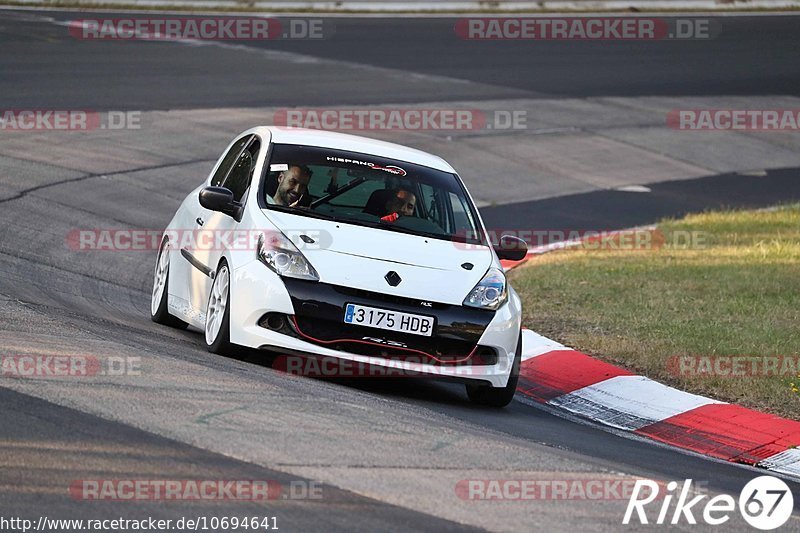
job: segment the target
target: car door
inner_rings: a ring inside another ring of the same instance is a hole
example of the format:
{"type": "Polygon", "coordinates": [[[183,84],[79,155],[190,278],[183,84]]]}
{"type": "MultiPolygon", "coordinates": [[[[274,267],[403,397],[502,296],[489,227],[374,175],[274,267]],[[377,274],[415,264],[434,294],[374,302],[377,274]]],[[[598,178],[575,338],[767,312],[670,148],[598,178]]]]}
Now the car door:
{"type": "MultiPolygon", "coordinates": [[[[193,259],[195,266],[192,275],[192,305],[204,315],[215,272],[224,253],[231,245],[240,246],[248,241],[235,238],[241,228],[238,221],[229,215],[200,207],[201,212],[196,223],[202,236],[198,241],[201,245],[197,246],[193,259]]],[[[232,150],[238,150],[234,157],[227,158],[228,169],[223,180],[217,185],[227,188],[233,193],[234,201],[243,204],[246,200],[261,146],[260,139],[254,134],[233,145],[232,150]]]]}
{"type": "MultiPolygon", "coordinates": [[[[204,300],[206,282],[203,278],[209,279],[208,252],[203,252],[205,247],[201,234],[209,226],[205,225],[211,218],[214,213],[199,204],[199,190],[190,195],[184,203],[185,213],[182,218],[187,223],[180,229],[181,233],[180,246],[179,250],[175,250],[177,258],[186,274],[185,278],[187,282],[184,290],[178,287],[174,289],[176,295],[186,300],[191,308],[191,315],[200,319],[206,304],[204,300]]],[[[223,186],[224,182],[241,153],[254,136],[249,134],[235,140],[220,157],[213,172],[202,186],[223,186]]]]}
{"type": "Polygon", "coordinates": [[[244,135],[231,143],[218,159],[211,172],[202,185],[190,193],[178,209],[171,229],[173,233],[167,237],[172,241],[171,247],[169,292],[171,309],[196,326],[203,320],[200,311],[203,307],[196,304],[201,301],[200,291],[195,290],[196,279],[194,275],[201,264],[195,257],[199,252],[197,234],[210,212],[199,204],[199,193],[202,188],[210,185],[221,186],[238,156],[253,135],[244,135]]]}

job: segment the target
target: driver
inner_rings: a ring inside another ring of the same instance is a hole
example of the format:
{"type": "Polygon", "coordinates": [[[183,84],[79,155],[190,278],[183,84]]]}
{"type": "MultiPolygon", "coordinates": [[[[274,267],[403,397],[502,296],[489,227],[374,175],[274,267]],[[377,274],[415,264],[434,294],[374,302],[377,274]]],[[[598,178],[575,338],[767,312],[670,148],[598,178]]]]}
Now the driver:
{"type": "Polygon", "coordinates": [[[278,175],[277,180],[278,185],[275,194],[271,197],[267,196],[267,201],[271,204],[292,207],[297,207],[307,191],[312,174],[312,172],[307,166],[290,164],[287,170],[283,171],[278,175]]]}
{"type": "Polygon", "coordinates": [[[385,207],[387,215],[381,218],[382,221],[389,222],[394,222],[401,216],[413,216],[416,203],[416,198],[414,194],[409,191],[402,189],[395,189],[391,197],[387,202],[385,207]]]}

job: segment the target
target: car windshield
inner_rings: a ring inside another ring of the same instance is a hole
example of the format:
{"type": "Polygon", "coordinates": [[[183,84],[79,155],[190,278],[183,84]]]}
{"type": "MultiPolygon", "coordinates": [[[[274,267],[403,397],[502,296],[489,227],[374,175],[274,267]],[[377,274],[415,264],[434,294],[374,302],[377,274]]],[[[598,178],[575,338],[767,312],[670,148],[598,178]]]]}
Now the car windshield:
{"type": "Polygon", "coordinates": [[[263,204],[267,209],[275,209],[300,215],[328,219],[365,226],[441,239],[485,245],[483,234],[474,207],[466,195],[465,189],[456,175],[427,167],[371,155],[324,148],[282,144],[274,144],[266,170],[262,194],[263,204]]]}

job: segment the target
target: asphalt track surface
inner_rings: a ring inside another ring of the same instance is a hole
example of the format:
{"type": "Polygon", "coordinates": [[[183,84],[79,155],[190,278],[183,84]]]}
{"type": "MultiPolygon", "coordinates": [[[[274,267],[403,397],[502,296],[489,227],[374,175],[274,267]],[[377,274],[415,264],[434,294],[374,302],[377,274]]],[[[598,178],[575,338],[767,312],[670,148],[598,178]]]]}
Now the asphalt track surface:
{"type": "Polygon", "coordinates": [[[770,169],[757,176],[734,173],[716,175],[688,180],[672,181],[650,184],[646,194],[616,190],[603,190],[485,208],[480,211],[487,226],[496,231],[522,227],[532,229],[556,229],[564,231],[582,231],[594,229],[617,230],[650,224],[659,219],[672,217],[676,218],[710,209],[745,208],[762,208],[785,202],[800,201],[800,168],[770,169]]]}
{"type": "MultiPolygon", "coordinates": [[[[797,17],[764,17],[718,17],[721,31],[717,38],[666,42],[638,41],[496,41],[465,41],[454,35],[455,18],[417,19],[334,18],[324,19],[325,40],[239,41],[242,45],[400,70],[409,74],[405,80],[365,73],[337,72],[336,66],[323,69],[275,69],[253,53],[225,54],[211,47],[198,50],[177,48],[168,43],[87,42],[69,38],[61,28],[31,21],[5,19],[0,43],[4,52],[0,60],[0,93],[8,107],[43,106],[102,109],[149,109],[283,105],[332,105],[430,101],[432,95],[445,100],[501,98],[511,95],[572,97],[658,95],[755,95],[800,93],[800,42],[797,38],[797,17]],[[439,90],[434,83],[414,83],[415,73],[481,83],[439,90]]],[[[63,20],[78,18],[76,14],[52,13],[55,18],[63,20]]]]}
{"type": "MultiPolygon", "coordinates": [[[[162,227],[197,178],[165,174],[124,183],[125,194],[114,195],[115,183],[67,177],[55,183],[36,183],[14,190],[0,201],[0,345],[4,353],[87,353],[141,358],[142,374],[83,381],[5,380],[0,385],[0,514],[7,516],[79,518],[277,515],[282,531],[397,530],[442,531],[467,529],[616,531],[622,519],[624,501],[463,502],[455,496],[455,483],[462,479],[621,475],[667,480],[693,478],[711,492],[737,494],[758,472],[626,438],[560,416],[520,399],[501,411],[472,407],[460,386],[423,380],[317,380],[291,377],[270,369],[263,354],[248,352],[225,358],[206,353],[199,333],[176,331],[153,324],[147,316],[154,254],[77,254],[64,246],[64,234],[73,227],[162,227]],[[67,488],[73,481],[88,478],[233,479],[318,480],[325,485],[322,500],[277,500],[266,505],[240,502],[88,502],[70,498],[67,488]]],[[[509,47],[504,43],[470,50],[441,30],[453,22],[430,20],[335,19],[338,38],[325,43],[279,43],[274,47],[405,71],[475,81],[445,95],[428,77],[405,85],[392,78],[341,79],[329,64],[312,75],[302,63],[296,69],[270,70],[269,60],[220,53],[217,48],[181,47],[166,43],[85,43],[64,37],[63,28],[22,16],[0,14],[0,92],[4,108],[148,109],[427,101],[433,98],[500,98],[518,94],[607,95],[797,94],[800,80],[796,18],[746,17],[728,20],[735,35],[702,48],[692,41],[658,49],[635,43],[599,43],[589,48],[553,43],[509,47]]],[[[550,199],[553,214],[570,208],[569,198],[550,199]]],[[[600,215],[611,225],[611,202],[600,215]]],[[[695,210],[703,205],[679,205],[670,210],[695,210]]],[[[741,520],[734,519],[730,529],[747,530],[741,520]]],[[[630,221],[643,219],[644,213],[631,213],[630,221]]],[[[790,481],[797,502],[800,486],[790,481]]],[[[786,527],[798,529],[797,515],[786,527]]],[[[33,142],[30,150],[48,149],[33,142]]],[[[74,15],[52,13],[59,20],[74,15]]],[[[533,205],[517,209],[520,217],[533,205]]],[[[199,160],[198,170],[212,163],[199,160]]]]}

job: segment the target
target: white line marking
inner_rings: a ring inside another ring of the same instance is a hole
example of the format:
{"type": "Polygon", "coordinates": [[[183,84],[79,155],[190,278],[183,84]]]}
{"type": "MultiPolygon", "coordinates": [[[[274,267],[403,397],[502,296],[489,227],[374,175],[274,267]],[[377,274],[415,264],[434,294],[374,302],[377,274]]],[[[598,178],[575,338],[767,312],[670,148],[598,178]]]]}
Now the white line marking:
{"type": "Polygon", "coordinates": [[[615,427],[632,431],[703,405],[721,402],[675,389],[642,376],[617,376],[583,388],[551,400],[550,404],[593,419],[601,423],[615,427]]]}
{"type": "Polygon", "coordinates": [[[523,348],[522,351],[522,362],[535,357],[556,350],[561,350],[570,349],[561,344],[545,337],[527,328],[523,328],[522,335],[523,348]]]}
{"type": "Polygon", "coordinates": [[[793,448],[777,454],[758,463],[758,466],[773,471],[797,477],[800,477],[800,449],[793,448]]]}

